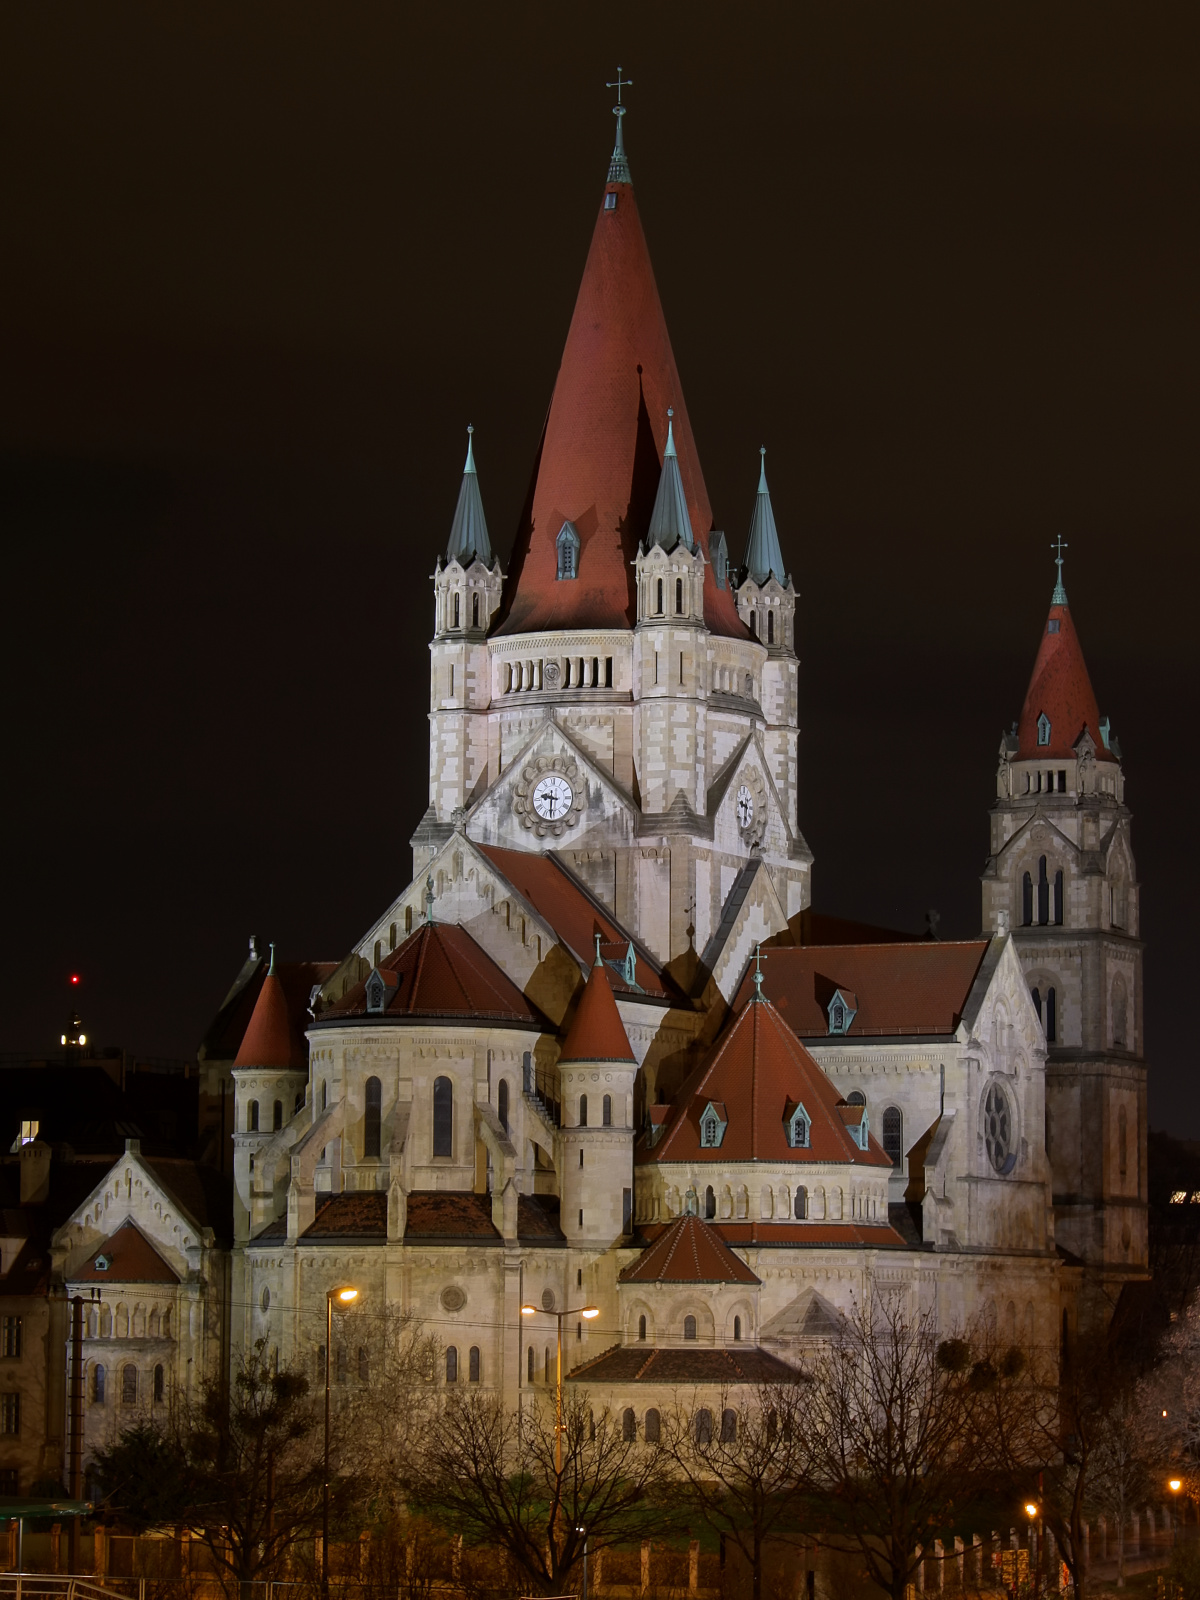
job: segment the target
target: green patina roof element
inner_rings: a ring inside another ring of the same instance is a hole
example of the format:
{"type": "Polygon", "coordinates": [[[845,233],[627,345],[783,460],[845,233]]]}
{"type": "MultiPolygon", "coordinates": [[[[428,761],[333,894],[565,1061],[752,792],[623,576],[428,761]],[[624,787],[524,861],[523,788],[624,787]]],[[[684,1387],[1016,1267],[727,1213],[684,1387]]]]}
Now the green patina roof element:
{"type": "Polygon", "coordinates": [[[773,574],[781,585],[786,585],[787,579],[765,472],[765,446],[760,451],[760,479],[743,563],[747,577],[757,584],[765,584],[773,574]]]}
{"type": "Polygon", "coordinates": [[[468,446],[463,478],[447,548],[447,561],[457,560],[464,569],[477,559],[490,569],[494,559],[487,528],[473,455],[472,437],[473,427],[468,426],[468,446]]]}
{"type": "Polygon", "coordinates": [[[673,439],[673,409],[668,409],[668,433],[659,485],[648,532],[648,545],[658,544],[669,552],[682,542],[689,551],[694,550],[694,539],[685,495],[683,489],[676,450],[673,439]]]}

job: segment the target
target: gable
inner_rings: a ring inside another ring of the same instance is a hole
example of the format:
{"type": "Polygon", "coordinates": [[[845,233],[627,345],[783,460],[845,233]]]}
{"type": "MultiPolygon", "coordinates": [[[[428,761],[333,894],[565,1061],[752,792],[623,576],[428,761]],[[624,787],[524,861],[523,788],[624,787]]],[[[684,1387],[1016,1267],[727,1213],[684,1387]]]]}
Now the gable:
{"type": "Polygon", "coordinates": [[[467,813],[467,836],[479,843],[529,851],[580,845],[594,835],[610,844],[631,844],[636,837],[637,811],[632,799],[556,722],[547,721],[467,813]]]}
{"type": "Polygon", "coordinates": [[[744,855],[747,849],[760,849],[773,856],[788,856],[792,843],[792,834],[757,735],[753,733],[747,736],[719,773],[706,794],[706,813],[712,824],[714,848],[736,855],[744,855]]]}
{"type": "Polygon", "coordinates": [[[157,1283],[176,1284],[181,1280],[179,1275],[132,1222],[126,1222],[93,1250],[75,1270],[72,1281],[86,1283],[157,1283]]]}
{"type": "MultiPolygon", "coordinates": [[[[123,1229],[132,1228],[147,1249],[153,1252],[178,1280],[187,1276],[191,1264],[199,1265],[202,1251],[216,1244],[213,1228],[191,1216],[135,1149],[128,1149],[54,1235],[55,1252],[65,1252],[64,1275],[71,1280],[96,1259],[106,1242],[115,1238],[123,1229]]],[[[142,1260],[141,1248],[128,1237],[126,1243],[134,1262],[142,1260]]],[[[102,1281],[107,1274],[101,1274],[89,1281],[102,1281]]]]}

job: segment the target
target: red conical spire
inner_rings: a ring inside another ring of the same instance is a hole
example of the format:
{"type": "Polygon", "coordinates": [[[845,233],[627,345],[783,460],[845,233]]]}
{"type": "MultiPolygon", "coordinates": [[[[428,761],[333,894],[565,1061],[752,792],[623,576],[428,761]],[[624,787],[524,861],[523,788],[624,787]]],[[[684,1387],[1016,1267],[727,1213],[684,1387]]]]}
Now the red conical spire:
{"type": "Polygon", "coordinates": [[[1096,745],[1096,759],[1115,760],[1102,737],[1099,710],[1061,580],[1061,548],[1059,554],[1059,576],[1019,721],[1017,760],[1069,759],[1075,755],[1075,746],[1085,727],[1096,745]],[[1043,717],[1049,722],[1048,730],[1039,727],[1043,717]],[[1048,742],[1041,742],[1043,733],[1048,733],[1048,742]]]}
{"type": "MultiPolygon", "coordinates": [[[[647,532],[656,496],[668,431],[668,408],[674,408],[674,440],[692,528],[707,562],[712,515],[631,182],[612,176],[628,173],[619,139],[620,161],[614,155],[549,410],[529,499],[511,556],[500,634],[589,627],[631,627],[637,618],[633,561],[647,532]],[[557,538],[568,520],[580,538],[577,578],[558,580],[557,538]]],[[[746,637],[730,589],[718,589],[710,565],[705,574],[705,619],[712,632],[746,637]]]]}
{"type": "Polygon", "coordinates": [[[275,953],[272,944],[270,965],[234,1063],[235,1068],[254,1067],[303,1070],[307,1068],[307,1058],[303,1043],[292,1028],[283,987],[275,972],[275,953]]]}
{"type": "Polygon", "coordinates": [[[560,1056],[560,1064],[568,1062],[613,1060],[632,1062],[636,1060],[621,1019],[600,952],[598,937],[596,958],[560,1056]]]}

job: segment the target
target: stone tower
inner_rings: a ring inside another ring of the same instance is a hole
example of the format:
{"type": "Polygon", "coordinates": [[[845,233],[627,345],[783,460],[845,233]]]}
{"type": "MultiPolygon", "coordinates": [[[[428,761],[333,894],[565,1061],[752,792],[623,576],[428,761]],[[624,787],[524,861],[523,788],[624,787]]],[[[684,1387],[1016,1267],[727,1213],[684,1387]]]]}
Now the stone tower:
{"type": "Polygon", "coordinates": [[[996,800],[990,811],[990,855],[983,877],[983,925],[989,930],[1011,929],[1046,1039],[1046,1139],[1052,1171],[1056,1242],[1085,1264],[1081,1315],[1102,1321],[1111,1311],[1124,1283],[1147,1274],[1146,1071],[1143,1048],[1142,969],[1138,892],[1119,743],[1097,705],[1063,586],[1061,547],[1057,581],[1020,719],[1001,741],[996,800]]]}
{"type": "Polygon", "coordinates": [[[457,826],[479,844],[553,852],[664,963],[676,962],[686,983],[711,939],[733,919],[746,939],[770,936],[809,904],[811,856],[797,819],[798,719],[793,587],[784,567],[764,473],[760,480],[741,588],[735,592],[724,536],[714,522],[638,211],[618,120],[618,135],[523,514],[503,581],[486,534],[471,455],[446,556],[435,577],[436,619],[432,669],[429,807],[411,842],[418,876],[457,826]]]}

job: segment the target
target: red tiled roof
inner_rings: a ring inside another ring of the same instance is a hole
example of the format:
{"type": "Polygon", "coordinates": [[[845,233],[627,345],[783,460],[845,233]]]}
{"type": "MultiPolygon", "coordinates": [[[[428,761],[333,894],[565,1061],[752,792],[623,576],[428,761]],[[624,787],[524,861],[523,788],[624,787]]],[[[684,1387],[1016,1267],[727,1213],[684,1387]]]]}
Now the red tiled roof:
{"type": "MultiPolygon", "coordinates": [[[[401,946],[382,961],[380,969],[400,979],[380,1016],[390,1021],[448,1017],[481,1018],[541,1029],[547,1026],[544,1019],[500,967],[461,926],[444,923],[424,923],[401,946]]],[[[335,1005],[321,1013],[320,1022],[367,1015],[364,980],[335,1005]]]]}
{"type": "Polygon", "coordinates": [[[652,1149],[639,1146],[639,1162],[711,1162],[718,1165],[751,1160],[796,1164],[828,1162],[890,1167],[890,1160],[873,1138],[864,1152],[847,1130],[841,1114],[841,1094],[769,1002],[748,1002],[672,1100],[669,1126],[652,1149]],[[719,1148],[700,1145],[700,1117],[710,1101],[726,1103],[729,1121],[719,1148]],[[809,1145],[798,1149],[788,1143],[785,1119],[799,1102],[810,1118],[809,1145]]]}
{"type": "Polygon", "coordinates": [[[128,1221],[101,1245],[93,1249],[87,1260],[70,1279],[74,1282],[116,1283],[151,1282],[175,1284],[181,1281],[178,1275],[137,1228],[128,1221]],[[96,1269],[96,1260],[103,1255],[110,1263],[107,1270],[96,1269]]]}
{"type": "Polygon", "coordinates": [[[283,986],[275,973],[269,971],[264,980],[234,1063],[235,1068],[252,1067],[307,1069],[307,1048],[293,1025],[283,986]]]}
{"type": "Polygon", "coordinates": [[[749,636],[737,614],[731,587],[718,590],[708,557],[712,515],[632,186],[610,182],[604,192],[615,195],[615,207],[599,212],[545,426],[528,501],[514,545],[502,607],[500,634],[585,627],[632,627],[636,616],[633,561],[650,524],[667,436],[669,406],[674,408],[674,438],[692,529],[705,558],[704,617],[711,632],[740,638],[749,636]],[[557,581],[557,537],[565,521],[574,523],[581,544],[577,580],[557,581]]]}
{"type": "MultiPolygon", "coordinates": [[[[823,947],[774,947],[765,953],[763,991],[796,1035],[802,1038],[829,1037],[828,1005],[836,989],[853,991],[860,1005],[849,1030],[849,1036],[948,1035],[955,1031],[988,947],[988,940],[955,942],[922,941],[902,944],[823,947]]],[[[742,1004],[754,989],[748,971],[735,1004],[742,1004]]]]}
{"type": "Polygon", "coordinates": [[[1086,726],[1095,744],[1097,760],[1115,760],[1114,755],[1105,748],[1101,738],[1098,706],[1068,606],[1051,605],[1018,725],[1018,759],[1070,759],[1075,755],[1074,746],[1086,726]],[[1049,745],[1039,745],[1037,724],[1043,712],[1051,723],[1049,745]]]}
{"type": "MultiPolygon", "coordinates": [[[[581,963],[592,964],[597,931],[601,936],[601,950],[606,960],[623,958],[630,942],[628,933],[603,909],[554,857],[488,845],[479,845],[479,849],[516,891],[541,915],[581,963]]],[[[656,998],[678,998],[677,992],[635,944],[635,982],[648,996],[656,998]]],[[[614,972],[610,981],[620,994],[632,993],[614,972]]]]}
{"type": "Polygon", "coordinates": [[[757,1285],[760,1281],[747,1265],[731,1250],[717,1230],[696,1216],[688,1215],[677,1219],[632,1263],[619,1274],[621,1283],[707,1283],[730,1282],[757,1285]]]}
{"type": "MultiPolygon", "coordinates": [[[[708,1224],[729,1243],[740,1248],[783,1245],[792,1248],[911,1248],[891,1224],[850,1222],[837,1223],[787,1222],[748,1220],[708,1224]]],[[[650,1224],[638,1228],[642,1237],[657,1241],[671,1224],[650,1224]]]]}
{"type": "Polygon", "coordinates": [[[908,933],[829,915],[807,907],[791,920],[789,926],[797,942],[803,946],[818,946],[883,943],[889,944],[906,942],[914,936],[908,933]]]}
{"type": "MultiPolygon", "coordinates": [[[[466,1240],[476,1244],[499,1244],[502,1238],[492,1222],[492,1196],[460,1191],[414,1191],[408,1195],[405,1237],[408,1242],[448,1243],[466,1240]]],[[[374,1192],[345,1192],[327,1200],[301,1237],[305,1242],[338,1241],[350,1238],[383,1242],[387,1234],[387,1194],[374,1192]]],[[[518,1240],[546,1245],[566,1243],[557,1221],[557,1196],[518,1196],[518,1240]]]]}
{"type": "Polygon", "coordinates": [[[375,1191],[359,1192],[352,1191],[332,1196],[317,1211],[313,1221],[300,1237],[305,1240],[358,1238],[363,1239],[386,1239],[388,1194],[375,1191]]]}
{"type": "MultiPolygon", "coordinates": [[[[237,1055],[251,1018],[268,969],[267,959],[261,956],[256,964],[247,963],[206,1034],[201,1050],[207,1060],[231,1060],[237,1055]]],[[[338,962],[276,962],[276,975],[283,988],[297,1049],[307,1051],[303,1032],[308,1020],[307,1008],[312,988],[325,983],[337,968],[338,962]]]]}
{"type": "Polygon", "coordinates": [[[591,970],[560,1056],[560,1064],[581,1061],[636,1061],[614,999],[608,969],[599,959],[591,970]]]}
{"type": "Polygon", "coordinates": [[[573,1370],[567,1377],[572,1382],[615,1384],[648,1383],[673,1385],[686,1384],[716,1384],[728,1386],[744,1383],[794,1382],[801,1379],[801,1374],[773,1354],[749,1344],[716,1349],[670,1347],[663,1349],[632,1344],[615,1347],[573,1370]]]}

